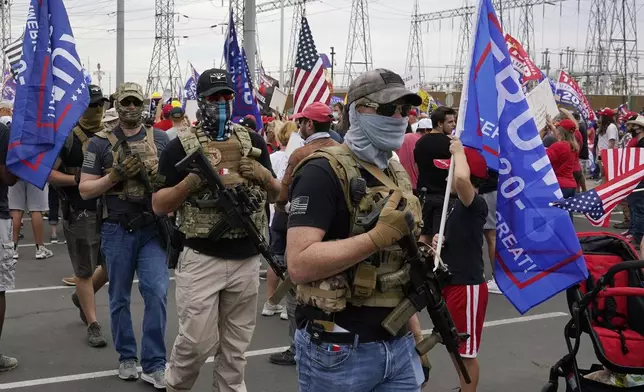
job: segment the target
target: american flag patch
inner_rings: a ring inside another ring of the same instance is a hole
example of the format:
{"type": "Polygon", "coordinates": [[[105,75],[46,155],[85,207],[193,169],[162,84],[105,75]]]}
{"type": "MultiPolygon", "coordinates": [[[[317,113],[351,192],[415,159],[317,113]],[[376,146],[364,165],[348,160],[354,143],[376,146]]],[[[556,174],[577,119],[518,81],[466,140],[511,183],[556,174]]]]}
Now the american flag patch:
{"type": "Polygon", "coordinates": [[[308,196],[298,196],[291,201],[290,206],[289,215],[302,215],[306,214],[308,208],[309,198],[308,196]]]}
{"type": "Polygon", "coordinates": [[[225,168],[223,168],[218,171],[219,175],[227,175],[229,173],[229,169],[225,168]]]}

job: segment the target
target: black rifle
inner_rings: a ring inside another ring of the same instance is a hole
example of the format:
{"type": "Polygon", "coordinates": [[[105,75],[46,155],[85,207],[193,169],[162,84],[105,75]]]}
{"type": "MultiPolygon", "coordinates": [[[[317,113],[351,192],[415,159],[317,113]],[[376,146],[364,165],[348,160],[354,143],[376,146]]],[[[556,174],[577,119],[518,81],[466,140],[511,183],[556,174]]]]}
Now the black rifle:
{"type": "MultiPolygon", "coordinates": [[[[212,200],[197,200],[195,205],[212,208],[216,208],[224,217],[226,228],[243,228],[253,244],[264,258],[275,273],[283,282],[277,289],[272,298],[273,303],[279,303],[278,292],[282,295],[289,291],[294,295],[293,285],[288,275],[286,266],[278,262],[266,241],[251,219],[251,214],[259,208],[256,201],[250,198],[243,188],[238,186],[233,188],[225,188],[217,172],[201,149],[197,149],[174,166],[180,171],[197,173],[203,178],[212,195],[212,200]]],[[[222,232],[221,224],[220,227],[214,228],[213,231],[222,232]]]]}
{"type": "MultiPolygon", "coordinates": [[[[183,249],[183,241],[181,233],[176,228],[173,219],[167,215],[161,216],[157,216],[152,210],[151,197],[146,199],[147,203],[146,207],[153,216],[159,232],[162,247],[166,247],[166,263],[169,269],[174,269],[178,262],[179,256],[183,249]]],[[[122,151],[125,157],[134,155],[129,146],[125,138],[119,137],[118,141],[112,148],[114,152],[122,151]]],[[[147,170],[144,166],[139,172],[137,180],[142,183],[147,193],[152,194],[153,190],[150,180],[147,174],[147,170]]]]}
{"type": "MultiPolygon", "coordinates": [[[[432,333],[415,347],[419,356],[423,356],[439,343],[443,343],[455,361],[465,382],[469,384],[471,380],[458,349],[461,343],[470,337],[466,334],[461,334],[457,331],[442,294],[442,288],[450,281],[450,274],[445,265],[441,264],[434,273],[433,268],[433,255],[429,247],[422,243],[417,243],[412,234],[402,238],[398,243],[405,253],[405,258],[409,274],[402,279],[397,271],[378,279],[378,287],[390,287],[392,282],[402,283],[406,297],[381,323],[382,327],[395,337],[413,315],[426,309],[434,326],[432,333]]],[[[360,224],[367,230],[374,227],[377,222],[380,212],[384,207],[389,197],[380,200],[376,207],[360,224]]],[[[411,230],[413,223],[410,214],[406,218],[411,230]]],[[[404,200],[402,200],[399,209],[403,206],[404,200]]],[[[424,197],[422,192],[419,196],[424,197]]]]}

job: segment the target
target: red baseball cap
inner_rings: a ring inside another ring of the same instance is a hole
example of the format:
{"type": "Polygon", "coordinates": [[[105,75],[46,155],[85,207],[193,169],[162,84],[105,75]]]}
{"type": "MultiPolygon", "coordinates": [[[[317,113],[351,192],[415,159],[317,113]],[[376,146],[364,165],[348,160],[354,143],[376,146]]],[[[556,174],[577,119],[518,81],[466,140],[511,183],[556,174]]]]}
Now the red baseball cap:
{"type": "Polygon", "coordinates": [[[172,111],[173,107],[171,104],[167,104],[163,106],[162,111],[163,115],[165,116],[169,116],[171,111],[172,111]]]}
{"type": "Polygon", "coordinates": [[[616,112],[613,110],[607,107],[598,112],[599,116],[604,116],[603,115],[611,117],[615,116],[616,112]]]}
{"type": "Polygon", "coordinates": [[[575,122],[570,119],[562,119],[557,125],[561,127],[570,132],[574,132],[576,130],[576,126],[575,122]]]}
{"type": "MultiPolygon", "coordinates": [[[[478,178],[485,179],[489,178],[487,164],[484,157],[476,150],[465,146],[464,150],[470,171],[471,175],[478,178]]],[[[440,169],[449,170],[451,159],[434,159],[433,162],[436,167],[440,169]]]]}
{"type": "Polygon", "coordinates": [[[305,107],[303,111],[293,115],[292,119],[305,118],[319,122],[331,122],[332,118],[332,113],[330,107],[325,104],[321,102],[315,102],[305,107]]]}

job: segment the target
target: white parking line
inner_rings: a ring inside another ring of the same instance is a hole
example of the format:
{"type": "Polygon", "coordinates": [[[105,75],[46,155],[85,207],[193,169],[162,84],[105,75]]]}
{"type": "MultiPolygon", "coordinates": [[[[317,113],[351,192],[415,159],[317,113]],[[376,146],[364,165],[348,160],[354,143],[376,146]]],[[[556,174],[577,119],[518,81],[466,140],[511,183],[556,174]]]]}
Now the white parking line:
{"type": "MultiPolygon", "coordinates": [[[[56,290],[69,289],[74,289],[74,287],[72,286],[66,286],[60,285],[62,286],[50,286],[31,288],[18,289],[8,290],[7,293],[10,294],[24,293],[42,291],[56,290]]],[[[139,283],[139,279],[135,279],[132,283],[139,283]]],[[[171,281],[175,279],[175,277],[169,277],[171,281]]],[[[105,285],[109,285],[109,281],[108,283],[105,285]]]]}
{"type": "MultiPolygon", "coordinates": [[[[22,381],[0,384],[0,390],[4,390],[45,385],[50,384],[63,383],[91,379],[109,377],[118,375],[118,370],[102,371],[89,373],[85,373],[63,376],[22,381]]],[[[550,319],[569,315],[567,313],[559,312],[555,312],[505,319],[484,322],[484,327],[493,327],[502,325],[522,323],[546,319],[550,319]]],[[[288,346],[265,349],[246,352],[246,357],[250,357],[266,355],[281,352],[289,348],[288,346]]],[[[209,357],[206,362],[209,363],[213,361],[213,357],[209,357]]],[[[429,330],[423,330],[423,333],[427,333],[432,332],[429,330]]],[[[137,370],[141,371],[140,366],[137,370]]]]}

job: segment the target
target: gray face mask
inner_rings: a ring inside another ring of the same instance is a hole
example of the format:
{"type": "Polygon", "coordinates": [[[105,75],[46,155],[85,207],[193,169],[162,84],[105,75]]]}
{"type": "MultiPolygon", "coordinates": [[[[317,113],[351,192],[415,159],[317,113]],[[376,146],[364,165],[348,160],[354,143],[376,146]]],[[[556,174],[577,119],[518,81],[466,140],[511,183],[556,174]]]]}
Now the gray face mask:
{"type": "Polygon", "coordinates": [[[408,122],[408,117],[399,118],[389,117],[373,114],[364,114],[358,113],[353,102],[349,111],[350,127],[344,138],[345,143],[358,158],[373,164],[383,170],[387,168],[389,159],[392,155],[392,152],[400,148],[404,140],[404,137],[408,122]]]}

